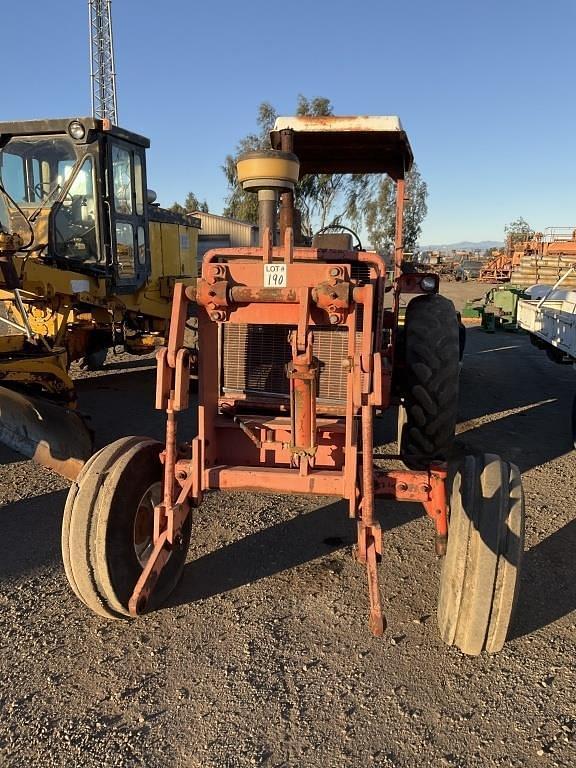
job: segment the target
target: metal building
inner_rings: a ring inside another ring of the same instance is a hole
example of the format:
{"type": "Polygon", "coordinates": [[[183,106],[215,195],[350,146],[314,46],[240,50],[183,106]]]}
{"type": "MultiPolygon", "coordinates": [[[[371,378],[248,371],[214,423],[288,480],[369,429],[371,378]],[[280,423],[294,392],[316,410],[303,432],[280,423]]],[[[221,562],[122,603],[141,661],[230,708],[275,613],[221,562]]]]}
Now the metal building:
{"type": "Polygon", "coordinates": [[[198,260],[202,259],[204,253],[213,248],[224,247],[254,247],[258,245],[258,226],[253,224],[214,214],[196,211],[189,215],[201,220],[201,230],[198,240],[198,260]]]}

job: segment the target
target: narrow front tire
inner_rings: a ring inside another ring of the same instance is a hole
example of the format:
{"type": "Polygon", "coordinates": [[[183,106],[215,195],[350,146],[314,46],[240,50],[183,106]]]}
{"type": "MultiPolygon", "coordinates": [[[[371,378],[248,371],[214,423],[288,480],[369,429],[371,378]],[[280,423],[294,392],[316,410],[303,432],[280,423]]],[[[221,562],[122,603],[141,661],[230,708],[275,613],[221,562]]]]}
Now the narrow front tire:
{"type": "MultiPolygon", "coordinates": [[[[162,498],[162,465],[160,461],[161,443],[141,437],[125,437],[107,446],[91,458],[71,487],[65,508],[62,530],[62,553],[67,578],[75,594],[94,612],[107,618],[124,618],[129,616],[128,603],[153,547],[154,508],[162,498]]],[[[173,548],[148,602],[147,610],[157,607],[165,601],[179,581],[185,562],[191,534],[190,515],[183,525],[178,545],[173,548]]]]}
{"type": "Polygon", "coordinates": [[[492,454],[480,456],[467,456],[454,476],[449,505],[449,525],[447,550],[442,569],[438,607],[438,622],[441,638],[449,645],[454,645],[466,654],[477,655],[484,651],[495,653],[502,650],[516,603],[524,541],[524,502],[520,473],[517,467],[492,454]]]}

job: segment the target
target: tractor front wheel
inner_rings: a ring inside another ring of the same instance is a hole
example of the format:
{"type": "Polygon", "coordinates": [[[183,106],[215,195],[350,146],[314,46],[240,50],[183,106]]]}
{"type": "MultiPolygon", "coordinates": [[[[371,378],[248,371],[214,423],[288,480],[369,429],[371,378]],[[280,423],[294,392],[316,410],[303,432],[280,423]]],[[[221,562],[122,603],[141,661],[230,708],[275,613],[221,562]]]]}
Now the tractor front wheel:
{"type": "MultiPolygon", "coordinates": [[[[106,446],[89,460],[70,489],[64,512],[62,531],[62,554],[67,578],[76,595],[94,612],[108,618],[129,617],[128,603],[138,579],[153,548],[154,507],[161,501],[162,487],[161,443],[141,437],[126,437],[106,446]]],[[[190,515],[183,525],[179,546],[174,547],[153,591],[148,606],[150,610],[163,603],[177,584],[185,563],[191,532],[190,515]]]]}
{"type": "Polygon", "coordinates": [[[438,608],[438,623],[442,639],[449,645],[454,645],[466,654],[477,655],[485,650],[491,654],[500,651],[504,644],[516,601],[524,538],[524,505],[521,478],[518,468],[495,455],[488,454],[481,456],[467,456],[454,476],[449,504],[449,525],[447,550],[442,570],[438,608]]]}

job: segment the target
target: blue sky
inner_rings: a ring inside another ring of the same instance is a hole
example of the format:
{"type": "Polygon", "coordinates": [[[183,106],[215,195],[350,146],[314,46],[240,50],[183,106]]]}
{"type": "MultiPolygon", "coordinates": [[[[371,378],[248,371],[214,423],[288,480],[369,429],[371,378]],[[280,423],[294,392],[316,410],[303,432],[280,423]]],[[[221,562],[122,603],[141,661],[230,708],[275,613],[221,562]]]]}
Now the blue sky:
{"type": "MultiPolygon", "coordinates": [[[[189,190],[208,200],[211,210],[221,212],[226,189],[220,165],[239,139],[254,128],[258,104],[267,99],[283,114],[293,113],[298,95],[330,97],[336,114],[399,114],[408,133],[420,170],[429,187],[428,216],[423,227],[421,244],[502,238],[504,225],[521,215],[535,228],[576,225],[576,90],[573,45],[576,11],[574,0],[484,0],[477,2],[446,0],[294,1],[290,4],[225,0],[202,3],[179,0],[112,0],[120,124],[150,137],[148,184],[157,191],[162,205],[183,199],[189,190]]],[[[78,115],[90,113],[88,13],[86,0],[31,0],[27,3],[5,3],[2,12],[2,120],[78,115]]]]}

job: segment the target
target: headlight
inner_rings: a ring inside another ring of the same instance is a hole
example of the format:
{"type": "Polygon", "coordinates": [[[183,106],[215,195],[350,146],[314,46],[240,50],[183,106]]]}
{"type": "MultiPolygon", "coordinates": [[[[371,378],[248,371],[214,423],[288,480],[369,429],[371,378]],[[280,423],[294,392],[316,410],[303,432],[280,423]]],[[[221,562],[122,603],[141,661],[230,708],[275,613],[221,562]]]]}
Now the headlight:
{"type": "Polygon", "coordinates": [[[71,137],[76,140],[82,140],[85,136],[85,129],[83,125],[80,121],[75,120],[70,123],[68,127],[68,131],[71,137]]]}
{"type": "Polygon", "coordinates": [[[420,284],[422,290],[426,292],[433,292],[436,288],[437,282],[435,277],[430,275],[426,275],[421,279],[420,284]]]}

